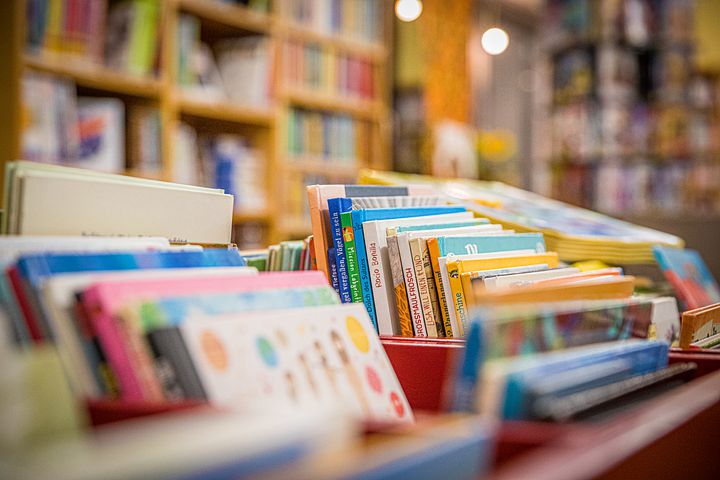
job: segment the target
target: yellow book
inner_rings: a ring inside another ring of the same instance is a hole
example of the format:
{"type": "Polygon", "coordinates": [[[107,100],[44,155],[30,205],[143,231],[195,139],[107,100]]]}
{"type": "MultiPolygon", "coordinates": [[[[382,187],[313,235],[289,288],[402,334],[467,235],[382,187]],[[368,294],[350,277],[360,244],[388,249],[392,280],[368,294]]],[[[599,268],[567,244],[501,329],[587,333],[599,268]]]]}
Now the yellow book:
{"type": "Polygon", "coordinates": [[[444,286],[442,280],[438,259],[440,256],[439,245],[436,237],[431,237],[427,239],[427,245],[430,258],[434,281],[439,302],[439,307],[442,321],[444,326],[446,338],[453,338],[453,331],[450,320],[448,308],[448,304],[446,299],[444,286]]]}
{"type": "Polygon", "coordinates": [[[635,276],[618,276],[620,277],[604,278],[593,281],[563,284],[546,284],[526,285],[512,288],[493,291],[489,291],[476,287],[473,292],[476,302],[481,303],[502,303],[502,304],[544,302],[554,302],[578,300],[598,300],[628,298],[632,295],[635,283],[635,276]]]}
{"type": "Polygon", "coordinates": [[[465,272],[480,271],[531,265],[546,264],[550,268],[556,268],[558,264],[558,255],[554,252],[535,254],[458,260],[457,257],[448,257],[447,268],[452,300],[457,318],[458,327],[462,330],[459,335],[464,335],[468,321],[467,302],[463,287],[461,274],[465,272]]]}

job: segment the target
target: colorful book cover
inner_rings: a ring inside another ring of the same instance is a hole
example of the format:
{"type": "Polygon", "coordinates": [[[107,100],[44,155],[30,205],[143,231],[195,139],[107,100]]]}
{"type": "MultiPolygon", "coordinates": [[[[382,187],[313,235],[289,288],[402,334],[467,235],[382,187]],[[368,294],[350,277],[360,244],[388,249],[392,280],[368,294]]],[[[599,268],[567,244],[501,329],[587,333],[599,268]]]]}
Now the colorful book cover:
{"type": "Polygon", "coordinates": [[[338,292],[340,291],[339,282],[339,278],[336,260],[337,260],[336,251],[334,247],[330,247],[327,252],[327,263],[329,271],[329,280],[332,287],[338,292]]]}
{"type": "Polygon", "coordinates": [[[347,304],[287,310],[249,312],[209,317],[201,315],[187,319],[181,327],[183,337],[210,400],[214,405],[275,411],[279,408],[300,409],[342,403],[358,420],[403,423],[413,422],[413,414],[363,304],[347,304]],[[301,330],[305,335],[296,335],[301,330]]]}
{"type": "Polygon", "coordinates": [[[348,212],[352,209],[352,200],[348,198],[334,198],[328,200],[328,209],[330,220],[330,230],[334,248],[335,248],[335,253],[338,276],[339,293],[344,303],[348,303],[352,302],[349,283],[349,279],[340,214],[348,212]]]}
{"type": "Polygon", "coordinates": [[[720,289],[699,253],[694,250],[656,246],[652,249],[656,259],[666,278],[679,298],[685,310],[695,309],[720,302],[720,289]]]}
{"type": "Polygon", "coordinates": [[[352,217],[350,212],[341,213],[341,221],[342,233],[345,250],[346,260],[346,264],[348,268],[348,276],[352,303],[363,303],[362,286],[361,288],[360,279],[356,251],[356,247],[352,223],[352,217]]]}

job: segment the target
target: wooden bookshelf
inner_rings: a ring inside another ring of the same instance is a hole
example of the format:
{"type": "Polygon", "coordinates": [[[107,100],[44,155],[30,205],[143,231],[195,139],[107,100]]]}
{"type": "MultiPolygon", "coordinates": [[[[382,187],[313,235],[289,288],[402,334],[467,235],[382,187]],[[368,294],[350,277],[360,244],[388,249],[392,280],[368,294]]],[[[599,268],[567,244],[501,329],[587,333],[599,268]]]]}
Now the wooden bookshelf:
{"type": "MultiPolygon", "coordinates": [[[[309,220],[286,212],[302,210],[302,205],[289,209],[277,185],[287,185],[286,174],[301,180],[304,175],[314,175],[332,181],[353,180],[359,168],[367,166],[381,168],[389,166],[387,125],[389,120],[388,60],[389,22],[378,42],[365,41],[299,24],[284,16],[279,1],[271,1],[271,10],[267,13],[217,0],[160,0],[160,61],[153,75],[139,76],[115,70],[72,54],[30,52],[26,47],[26,0],[0,3],[0,26],[4,32],[9,32],[8,41],[0,42],[0,58],[7,72],[0,81],[0,113],[4,126],[0,135],[0,165],[19,158],[21,149],[21,131],[24,120],[21,104],[21,76],[28,72],[39,72],[73,81],[83,94],[119,97],[127,105],[148,105],[157,108],[162,124],[160,144],[162,163],[160,171],[148,173],[136,168],[124,172],[129,175],[173,181],[175,137],[180,122],[187,122],[208,134],[232,132],[249,138],[253,146],[262,150],[266,162],[267,178],[260,179],[266,187],[269,206],[261,211],[236,213],[233,218],[235,224],[250,222],[264,224],[266,244],[302,235],[310,231],[309,220]],[[192,90],[184,90],[177,85],[176,73],[177,65],[178,27],[181,13],[198,17],[203,41],[263,34],[271,39],[274,52],[271,78],[272,104],[267,108],[249,107],[211,98],[192,90]],[[289,158],[285,151],[287,111],[292,108],[348,116],[369,125],[368,154],[354,165],[330,159],[316,160],[289,158]],[[374,99],[366,100],[351,96],[329,95],[307,88],[289,88],[283,70],[282,45],[289,40],[322,47],[334,55],[348,55],[372,65],[374,99]]],[[[382,7],[382,21],[391,17],[391,4],[376,0],[382,7]]],[[[291,201],[298,202],[296,194],[291,201]]]]}

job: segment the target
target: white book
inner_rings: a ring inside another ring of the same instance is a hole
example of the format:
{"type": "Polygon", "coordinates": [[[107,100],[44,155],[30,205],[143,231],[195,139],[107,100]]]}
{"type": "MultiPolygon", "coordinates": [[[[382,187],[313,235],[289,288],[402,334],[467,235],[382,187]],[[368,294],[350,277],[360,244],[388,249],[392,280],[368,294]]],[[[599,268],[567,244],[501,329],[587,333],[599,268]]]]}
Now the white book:
{"type": "Polygon", "coordinates": [[[680,315],[675,297],[658,297],[652,299],[653,307],[652,313],[651,326],[655,331],[655,338],[659,340],[664,340],[671,344],[679,337],[680,327],[680,315]]]}
{"type": "Polygon", "coordinates": [[[95,398],[102,394],[101,388],[87,359],[81,339],[74,322],[74,306],[76,302],[76,295],[94,283],[102,281],[119,281],[137,278],[146,279],[153,278],[202,277],[236,275],[254,275],[258,273],[254,267],[207,267],[199,268],[151,269],[127,271],[111,271],[70,273],[54,275],[45,280],[41,287],[41,306],[59,355],[65,367],[72,390],[80,397],[95,398]]]}
{"type": "Polygon", "coordinates": [[[559,268],[530,272],[489,276],[484,277],[483,282],[485,289],[489,290],[526,285],[531,284],[537,281],[541,280],[564,277],[572,274],[579,273],[579,269],[570,267],[566,268],[559,268]]]}
{"type": "Polygon", "coordinates": [[[176,241],[203,243],[229,243],[231,238],[233,205],[233,196],[219,193],[170,188],[159,188],[141,183],[136,184],[87,178],[54,175],[36,171],[22,173],[15,233],[25,235],[100,235],[161,236],[176,241]]]}
{"type": "MultiPolygon", "coordinates": [[[[450,294],[451,291],[447,266],[448,256],[444,257],[439,257],[438,260],[442,283],[448,305],[448,311],[450,319],[451,327],[455,336],[459,337],[465,334],[459,326],[459,323],[453,306],[454,302],[450,294]],[[460,335],[456,335],[455,332],[461,332],[460,335]]],[[[454,258],[460,260],[466,260],[501,257],[532,254],[537,252],[534,250],[518,250],[514,251],[495,252],[479,254],[459,255],[453,255],[454,258]]],[[[507,271],[506,273],[519,273],[526,270],[520,270],[527,267],[511,267],[507,269],[497,269],[496,272],[507,271]]],[[[537,266],[529,266],[532,268],[537,266]]],[[[544,265],[545,269],[548,266],[544,265]]]]}
{"type": "Polygon", "coordinates": [[[363,223],[363,229],[371,279],[371,283],[373,287],[373,296],[380,335],[400,335],[400,329],[396,309],[392,284],[392,277],[387,249],[387,228],[400,226],[423,225],[430,223],[450,223],[472,218],[473,214],[469,212],[461,212],[457,213],[396,219],[369,221],[363,223]]]}

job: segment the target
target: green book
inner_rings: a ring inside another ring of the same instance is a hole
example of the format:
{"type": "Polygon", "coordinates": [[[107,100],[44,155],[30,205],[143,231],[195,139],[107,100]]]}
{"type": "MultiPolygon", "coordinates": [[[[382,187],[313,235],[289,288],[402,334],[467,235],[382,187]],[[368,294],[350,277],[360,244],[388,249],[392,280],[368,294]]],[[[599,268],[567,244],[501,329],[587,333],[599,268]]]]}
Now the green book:
{"type": "Polygon", "coordinates": [[[356,252],[356,246],[354,241],[354,237],[351,212],[340,213],[342,233],[344,244],[348,277],[352,302],[357,303],[363,303],[363,298],[360,279],[360,275],[356,252]]]}

